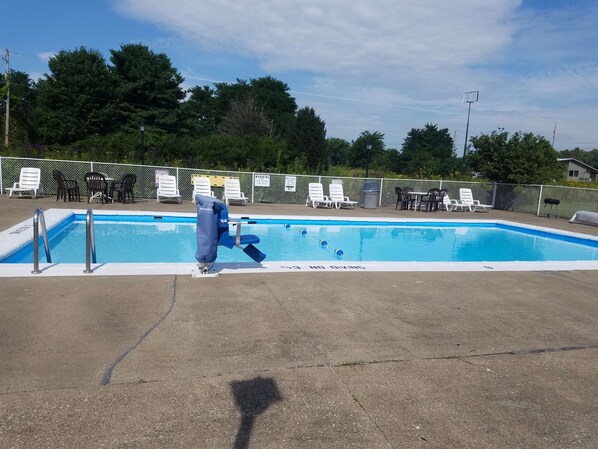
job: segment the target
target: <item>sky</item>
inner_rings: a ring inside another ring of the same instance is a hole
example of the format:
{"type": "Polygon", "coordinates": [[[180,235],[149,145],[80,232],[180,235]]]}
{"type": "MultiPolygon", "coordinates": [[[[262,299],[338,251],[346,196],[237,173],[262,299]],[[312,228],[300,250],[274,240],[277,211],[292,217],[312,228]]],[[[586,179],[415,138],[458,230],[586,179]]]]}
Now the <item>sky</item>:
{"type": "Polygon", "coordinates": [[[463,153],[469,107],[469,137],[502,129],[510,133],[521,131],[546,137],[557,150],[579,148],[590,150],[598,146],[598,0],[581,0],[267,0],[2,0],[2,23],[0,27],[0,50],[9,49],[11,69],[27,72],[34,81],[48,73],[48,58],[60,51],[83,47],[101,51],[109,62],[110,49],[119,49],[122,44],[142,43],[157,53],[165,53],[185,80],[183,88],[271,76],[287,84],[299,107],[312,107],[326,124],[327,136],[354,141],[364,131],[383,133],[386,147],[399,149],[411,128],[422,128],[428,123],[450,130],[459,157],[463,153]],[[479,102],[464,103],[464,92],[479,91],[479,102]]]}

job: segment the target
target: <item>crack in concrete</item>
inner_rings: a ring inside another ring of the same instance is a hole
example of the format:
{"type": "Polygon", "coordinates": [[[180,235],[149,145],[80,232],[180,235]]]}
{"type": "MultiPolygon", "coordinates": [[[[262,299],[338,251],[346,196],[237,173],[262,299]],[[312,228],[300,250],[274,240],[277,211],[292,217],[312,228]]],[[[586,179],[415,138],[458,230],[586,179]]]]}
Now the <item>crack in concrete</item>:
{"type": "Polygon", "coordinates": [[[598,289],[598,285],[586,282],[578,279],[572,278],[566,275],[567,272],[563,272],[551,271],[548,274],[557,278],[580,284],[593,289],[598,289]]]}
{"type": "Polygon", "coordinates": [[[130,353],[137,348],[146,337],[160,324],[165,320],[173,309],[176,301],[177,274],[175,275],[173,281],[173,291],[170,306],[163,316],[145,331],[141,337],[129,348],[124,352],[118,356],[115,360],[105,371],[100,382],[100,386],[107,386],[110,382],[113,371],[120,362],[130,353]]]}
{"type": "MultiPolygon", "coordinates": [[[[177,377],[166,379],[142,380],[119,382],[112,385],[125,385],[151,383],[196,379],[210,379],[227,376],[240,375],[266,374],[281,371],[289,371],[299,369],[324,368],[330,369],[330,367],[338,368],[363,366],[390,363],[399,363],[423,361],[427,361],[458,360],[472,365],[476,364],[464,359],[471,358],[488,357],[508,355],[535,355],[543,353],[560,352],[564,352],[574,350],[579,350],[598,349],[598,344],[589,344],[585,345],[580,345],[549,348],[530,349],[514,351],[508,351],[471,355],[460,355],[436,357],[407,358],[399,359],[385,359],[368,361],[350,362],[346,362],[296,365],[283,367],[227,371],[211,374],[206,374],[193,376],[177,377]]],[[[95,388],[95,385],[83,385],[81,386],[54,388],[32,389],[0,392],[0,396],[14,394],[68,390],[95,388]]]]}
{"type": "Polygon", "coordinates": [[[460,360],[464,362],[469,363],[466,359],[471,358],[490,357],[508,355],[529,355],[577,350],[598,349],[598,343],[591,343],[580,345],[571,345],[559,347],[535,348],[507,351],[493,352],[465,355],[454,355],[442,356],[422,357],[402,358],[382,359],[366,361],[352,362],[345,362],[334,364],[335,367],[350,366],[361,366],[388,363],[398,363],[420,361],[449,360],[460,360]]]}

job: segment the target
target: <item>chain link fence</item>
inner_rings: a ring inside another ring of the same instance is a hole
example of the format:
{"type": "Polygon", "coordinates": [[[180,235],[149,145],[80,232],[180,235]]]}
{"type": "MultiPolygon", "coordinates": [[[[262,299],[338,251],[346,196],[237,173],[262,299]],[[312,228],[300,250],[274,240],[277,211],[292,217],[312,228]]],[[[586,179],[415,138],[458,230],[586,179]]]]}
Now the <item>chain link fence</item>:
{"type": "MultiPolygon", "coordinates": [[[[379,206],[393,206],[396,202],[395,187],[410,187],[416,191],[427,191],[432,188],[446,188],[451,199],[459,199],[459,188],[471,188],[474,198],[485,204],[492,204],[498,209],[541,215],[547,213],[547,207],[544,203],[544,198],[560,199],[559,212],[560,217],[570,217],[578,210],[598,211],[598,189],[589,189],[557,186],[500,184],[480,182],[411,179],[334,177],[328,176],[262,173],[192,169],[188,168],[126,164],[5,157],[0,157],[0,187],[2,192],[19,180],[21,167],[36,167],[41,169],[41,182],[45,195],[55,195],[57,187],[52,175],[53,170],[61,170],[68,179],[75,179],[78,183],[83,196],[86,191],[84,175],[92,171],[105,173],[110,180],[120,181],[125,174],[134,173],[138,178],[133,190],[136,198],[156,199],[157,174],[169,174],[177,177],[180,193],[183,199],[191,201],[193,189],[192,175],[239,178],[242,190],[252,203],[293,204],[304,204],[308,195],[308,183],[321,182],[326,193],[331,182],[339,182],[343,184],[344,195],[363,204],[364,181],[375,182],[380,189],[379,206]]],[[[218,198],[222,198],[223,187],[213,183],[212,189],[218,198]]]]}

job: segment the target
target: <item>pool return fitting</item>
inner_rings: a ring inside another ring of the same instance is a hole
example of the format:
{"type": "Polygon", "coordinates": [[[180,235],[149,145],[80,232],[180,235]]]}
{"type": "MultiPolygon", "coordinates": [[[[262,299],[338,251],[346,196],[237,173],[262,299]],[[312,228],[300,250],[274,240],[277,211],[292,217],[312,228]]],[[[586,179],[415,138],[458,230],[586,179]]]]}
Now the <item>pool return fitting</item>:
{"type": "Polygon", "coordinates": [[[260,242],[259,236],[251,235],[241,235],[241,229],[242,221],[231,221],[228,217],[228,209],[225,203],[215,198],[201,195],[196,195],[195,199],[197,207],[197,224],[196,228],[197,248],[195,256],[200,270],[198,274],[192,274],[193,277],[218,276],[218,273],[208,273],[216,261],[218,245],[229,248],[238,247],[253,260],[258,263],[264,260],[266,256],[253,245],[260,242]],[[236,226],[236,233],[233,238],[229,233],[229,224],[236,226]],[[243,249],[242,245],[246,245],[243,249]]]}

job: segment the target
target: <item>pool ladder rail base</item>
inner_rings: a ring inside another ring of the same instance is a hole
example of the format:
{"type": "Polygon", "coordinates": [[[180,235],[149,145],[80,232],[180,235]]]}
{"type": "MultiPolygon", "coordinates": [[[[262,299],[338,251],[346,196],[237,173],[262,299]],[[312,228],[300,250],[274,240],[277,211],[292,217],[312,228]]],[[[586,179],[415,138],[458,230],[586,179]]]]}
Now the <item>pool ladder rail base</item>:
{"type": "Polygon", "coordinates": [[[92,209],[88,209],[86,215],[86,267],[83,273],[89,274],[93,273],[93,269],[91,269],[91,263],[97,263],[96,251],[95,238],[95,229],[93,217],[93,213],[92,209]]]}
{"type": "MultiPolygon", "coordinates": [[[[35,210],[33,217],[33,269],[32,274],[41,274],[42,272],[39,267],[39,237],[40,225],[43,240],[47,263],[52,263],[46,224],[43,209],[39,208],[35,210]]],[[[86,267],[83,273],[93,273],[91,263],[97,263],[93,214],[92,210],[88,208],[86,216],[86,267]]]]}
{"type": "Polygon", "coordinates": [[[51,255],[47,233],[47,229],[43,209],[39,208],[35,210],[33,217],[33,242],[34,244],[33,249],[34,253],[33,258],[33,269],[32,274],[39,274],[43,272],[39,268],[39,229],[41,224],[42,235],[47,263],[52,263],[51,255]]]}

